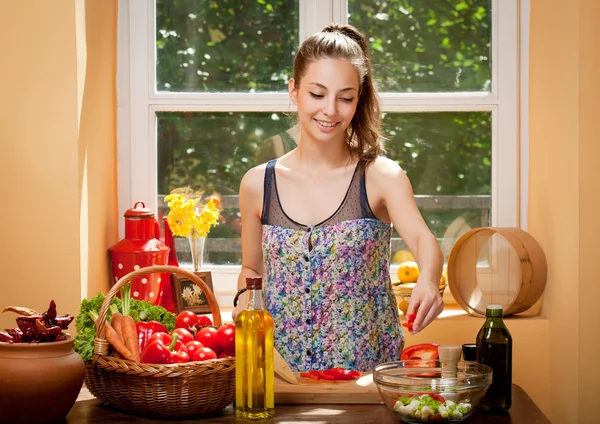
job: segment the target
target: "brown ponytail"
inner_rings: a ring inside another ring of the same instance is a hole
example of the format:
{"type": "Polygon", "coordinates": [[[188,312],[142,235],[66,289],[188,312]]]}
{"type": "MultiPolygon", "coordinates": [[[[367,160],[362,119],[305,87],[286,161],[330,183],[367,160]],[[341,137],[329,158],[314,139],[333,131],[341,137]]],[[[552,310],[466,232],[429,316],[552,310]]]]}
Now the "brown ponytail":
{"type": "Polygon", "coordinates": [[[293,76],[297,87],[311,62],[323,58],[345,59],[354,66],[359,76],[359,96],[355,114],[347,130],[346,141],[352,155],[362,161],[365,167],[383,153],[381,126],[381,110],[377,90],[372,73],[371,59],[368,42],[364,35],[354,27],[349,25],[330,24],[321,31],[306,39],[302,44],[296,56],[294,63],[293,76]]]}

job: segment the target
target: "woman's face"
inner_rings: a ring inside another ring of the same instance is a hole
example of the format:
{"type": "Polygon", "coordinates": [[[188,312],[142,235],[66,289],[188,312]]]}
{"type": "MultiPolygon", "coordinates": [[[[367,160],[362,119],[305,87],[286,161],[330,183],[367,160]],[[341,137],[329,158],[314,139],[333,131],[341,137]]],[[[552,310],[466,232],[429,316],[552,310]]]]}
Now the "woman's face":
{"type": "Polygon", "coordinates": [[[350,124],[356,110],[359,92],[359,79],[358,74],[353,65],[346,60],[323,58],[311,63],[307,68],[306,73],[298,83],[298,88],[292,78],[289,83],[289,92],[292,100],[298,107],[298,118],[302,127],[302,138],[308,138],[312,141],[321,142],[339,141],[344,142],[345,131],[350,124]]]}

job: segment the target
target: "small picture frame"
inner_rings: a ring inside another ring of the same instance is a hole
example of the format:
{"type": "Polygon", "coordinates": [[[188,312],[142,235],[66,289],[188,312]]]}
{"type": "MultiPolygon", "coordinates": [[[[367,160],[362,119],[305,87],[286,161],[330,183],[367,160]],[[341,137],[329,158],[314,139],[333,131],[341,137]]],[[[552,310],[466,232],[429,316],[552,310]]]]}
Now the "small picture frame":
{"type": "MultiPolygon", "coordinates": [[[[191,311],[197,313],[212,313],[206,295],[197,284],[188,278],[172,274],[171,277],[171,282],[174,304],[177,314],[183,311],[191,311]]],[[[204,281],[211,291],[213,291],[212,276],[210,271],[193,272],[204,281]]]]}

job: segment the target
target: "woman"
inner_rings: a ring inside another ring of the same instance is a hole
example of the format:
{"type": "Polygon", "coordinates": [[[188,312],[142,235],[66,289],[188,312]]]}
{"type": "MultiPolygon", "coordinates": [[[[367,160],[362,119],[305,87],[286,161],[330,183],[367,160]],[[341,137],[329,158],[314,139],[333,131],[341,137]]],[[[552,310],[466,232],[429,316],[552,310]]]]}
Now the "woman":
{"type": "MultiPolygon", "coordinates": [[[[380,127],[381,115],[366,38],[352,26],[331,24],[302,43],[294,62],[293,76],[288,85],[291,101],[297,106],[300,138],[297,148],[277,159],[249,170],[242,180],[240,190],[240,209],[242,217],[242,268],[237,286],[244,287],[246,277],[263,275],[266,305],[275,322],[275,346],[295,371],[339,367],[368,371],[378,363],[398,359],[404,343],[389,275],[389,249],[392,223],[415,257],[420,269],[420,276],[412,295],[408,313],[416,313],[413,332],[421,331],[443,310],[443,304],[438,289],[444,259],[436,240],[419,213],[408,178],[395,162],[382,156],[380,127]]],[[[242,297],[233,315],[243,308],[245,303],[242,297]]]]}

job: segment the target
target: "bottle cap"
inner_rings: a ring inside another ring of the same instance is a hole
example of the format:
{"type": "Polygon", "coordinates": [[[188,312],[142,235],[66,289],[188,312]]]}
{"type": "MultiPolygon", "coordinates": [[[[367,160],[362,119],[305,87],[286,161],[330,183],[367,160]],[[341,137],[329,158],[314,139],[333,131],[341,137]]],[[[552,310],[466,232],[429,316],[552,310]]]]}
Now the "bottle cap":
{"type": "Polygon", "coordinates": [[[503,315],[503,310],[501,305],[488,305],[486,309],[486,316],[489,317],[502,317],[503,315]]]}
{"type": "Polygon", "coordinates": [[[464,361],[470,361],[475,362],[476,360],[476,353],[477,349],[476,344],[464,344],[462,345],[462,349],[463,357],[464,361]]]}
{"type": "Polygon", "coordinates": [[[253,290],[262,289],[262,277],[247,277],[246,280],[246,288],[249,290],[253,290]]]}

